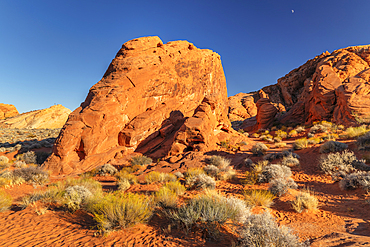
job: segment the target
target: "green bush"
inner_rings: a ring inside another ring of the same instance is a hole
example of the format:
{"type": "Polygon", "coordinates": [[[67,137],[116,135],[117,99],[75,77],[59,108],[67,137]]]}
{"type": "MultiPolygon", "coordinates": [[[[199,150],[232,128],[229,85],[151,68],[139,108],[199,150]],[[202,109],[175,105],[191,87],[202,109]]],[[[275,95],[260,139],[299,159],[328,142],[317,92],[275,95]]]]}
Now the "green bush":
{"type": "Polygon", "coordinates": [[[238,246],[255,247],[263,247],[267,246],[282,247],[300,247],[309,246],[309,243],[300,243],[298,237],[292,233],[291,229],[287,227],[283,226],[279,227],[272,216],[267,212],[260,214],[252,214],[240,228],[239,226],[238,232],[240,237],[239,240],[240,242],[238,246]]]}
{"type": "Polygon", "coordinates": [[[130,193],[121,194],[117,193],[118,194],[108,194],[102,197],[100,196],[95,196],[88,200],[86,210],[92,214],[97,224],[98,229],[104,232],[112,230],[116,228],[127,228],[133,226],[138,223],[142,223],[148,221],[152,215],[153,209],[150,198],[143,195],[134,194],[130,193]]]}
{"type": "Polygon", "coordinates": [[[2,212],[8,210],[11,206],[13,201],[12,197],[8,194],[1,190],[0,191],[0,212],[2,212]]]}
{"type": "Polygon", "coordinates": [[[144,156],[136,156],[131,158],[131,163],[134,167],[134,165],[138,165],[142,166],[144,165],[148,165],[152,163],[152,159],[148,157],[143,155],[144,156]]]}

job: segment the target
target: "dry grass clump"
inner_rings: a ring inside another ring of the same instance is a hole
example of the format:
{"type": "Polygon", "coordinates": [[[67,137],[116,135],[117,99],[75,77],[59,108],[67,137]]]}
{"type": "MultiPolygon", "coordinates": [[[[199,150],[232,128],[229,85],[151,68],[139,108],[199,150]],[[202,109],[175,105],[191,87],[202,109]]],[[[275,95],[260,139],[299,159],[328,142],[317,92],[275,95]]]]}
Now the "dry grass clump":
{"type": "Polygon", "coordinates": [[[308,143],[309,145],[307,138],[299,138],[301,139],[297,139],[293,144],[293,148],[297,150],[303,149],[308,147],[308,143]]]}
{"type": "Polygon", "coordinates": [[[47,182],[49,178],[49,173],[41,168],[40,167],[32,166],[28,166],[30,167],[26,167],[18,169],[13,170],[12,174],[13,176],[13,180],[16,180],[17,178],[21,178],[28,183],[39,184],[43,184],[47,182]]]}
{"type": "Polygon", "coordinates": [[[156,204],[158,206],[165,209],[168,208],[176,208],[177,204],[177,194],[172,190],[165,186],[162,186],[154,195],[154,201],[156,204]]]}
{"type": "Polygon", "coordinates": [[[236,222],[244,222],[249,216],[249,210],[243,201],[235,198],[226,198],[215,193],[207,193],[206,193],[193,198],[178,208],[176,209],[163,211],[168,218],[177,225],[185,229],[186,234],[192,229],[201,229],[206,230],[207,236],[214,239],[218,239],[220,231],[226,222],[230,220],[236,222]]]}
{"type": "Polygon", "coordinates": [[[275,143],[275,148],[281,148],[286,147],[287,144],[284,142],[277,142],[279,143],[275,143]]]}
{"type": "Polygon", "coordinates": [[[184,194],[185,190],[186,190],[185,186],[181,184],[178,180],[174,181],[170,181],[163,186],[174,192],[175,193],[177,194],[175,195],[180,195],[184,194]]]}
{"type": "Polygon", "coordinates": [[[366,125],[361,125],[363,126],[355,127],[350,127],[345,130],[346,135],[344,135],[348,138],[353,138],[365,135],[369,130],[366,127],[366,125]]]}
{"type": "Polygon", "coordinates": [[[257,206],[270,207],[273,203],[273,199],[277,197],[269,191],[267,190],[254,189],[252,190],[247,190],[244,192],[244,196],[246,204],[251,207],[257,206]]]}
{"type": "Polygon", "coordinates": [[[196,176],[202,174],[206,173],[205,172],[202,168],[190,168],[183,174],[185,178],[186,179],[190,177],[196,176]]]}
{"type": "Polygon", "coordinates": [[[226,169],[230,166],[231,160],[225,158],[221,156],[213,155],[215,156],[211,156],[208,161],[210,165],[212,165],[220,169],[221,171],[226,169]]]}
{"type": "Polygon", "coordinates": [[[22,160],[26,162],[28,164],[37,164],[37,156],[35,152],[33,151],[28,151],[28,152],[21,154],[19,154],[16,156],[17,160],[22,160]]]}
{"type": "Polygon", "coordinates": [[[114,194],[109,193],[103,196],[95,196],[89,199],[85,209],[92,214],[99,230],[102,232],[106,232],[118,228],[125,228],[133,226],[138,223],[142,223],[147,221],[151,218],[153,210],[151,199],[143,195],[128,193],[122,194],[118,193],[114,194]]]}
{"type": "Polygon", "coordinates": [[[231,160],[225,158],[220,156],[213,156],[207,161],[211,164],[203,168],[206,174],[216,179],[223,180],[228,180],[233,179],[236,173],[232,168],[230,165],[231,161],[231,160]]]}
{"type": "Polygon", "coordinates": [[[134,167],[134,165],[138,165],[142,166],[144,165],[148,165],[152,163],[152,159],[148,157],[143,155],[144,156],[136,156],[131,158],[131,163],[134,167]]]}
{"type": "Polygon", "coordinates": [[[1,190],[0,191],[0,212],[6,211],[7,210],[11,207],[13,200],[11,196],[5,192],[1,190]]]}
{"type": "Polygon", "coordinates": [[[338,152],[343,151],[348,148],[348,145],[344,143],[335,141],[328,141],[321,145],[320,149],[320,153],[338,152]]]}
{"type": "Polygon", "coordinates": [[[257,143],[252,147],[251,152],[255,155],[260,156],[264,155],[264,154],[268,149],[268,148],[265,144],[261,143],[257,143]]]}
{"type": "Polygon", "coordinates": [[[291,229],[285,226],[279,227],[275,220],[268,212],[265,212],[261,214],[252,214],[244,223],[238,230],[239,236],[239,246],[254,247],[270,246],[283,247],[300,247],[309,246],[309,243],[303,243],[299,242],[299,237],[293,234],[291,229]]]}
{"type": "Polygon", "coordinates": [[[312,136],[311,138],[310,136],[308,140],[307,138],[307,144],[309,145],[313,145],[321,143],[321,141],[322,141],[320,137],[318,137],[312,136]]]}
{"type": "Polygon", "coordinates": [[[275,179],[274,179],[270,182],[269,189],[268,189],[272,194],[280,197],[288,192],[288,189],[297,189],[298,187],[297,185],[292,178],[277,178],[275,179]]]}
{"type": "Polygon", "coordinates": [[[342,190],[346,190],[353,189],[361,188],[367,192],[369,192],[370,190],[370,172],[365,172],[361,171],[363,172],[356,172],[349,174],[346,175],[339,183],[339,185],[342,190]]]}
{"type": "Polygon", "coordinates": [[[126,180],[127,181],[131,184],[129,185],[136,184],[138,182],[138,178],[133,174],[129,173],[125,170],[121,170],[121,171],[115,174],[115,176],[118,182],[126,180]]]}
{"type": "Polygon", "coordinates": [[[170,173],[165,173],[154,171],[150,172],[149,172],[144,178],[146,182],[147,183],[149,184],[155,182],[166,182],[173,181],[177,180],[177,177],[174,175],[170,173]]]}
{"type": "Polygon", "coordinates": [[[299,193],[291,203],[294,210],[299,213],[303,212],[305,210],[309,211],[310,210],[316,210],[318,207],[318,199],[309,191],[302,191],[304,192],[299,192],[299,193]]]}
{"type": "Polygon", "coordinates": [[[279,138],[283,139],[287,138],[288,135],[287,132],[286,132],[282,130],[277,130],[275,133],[276,137],[281,137],[279,138]]]}

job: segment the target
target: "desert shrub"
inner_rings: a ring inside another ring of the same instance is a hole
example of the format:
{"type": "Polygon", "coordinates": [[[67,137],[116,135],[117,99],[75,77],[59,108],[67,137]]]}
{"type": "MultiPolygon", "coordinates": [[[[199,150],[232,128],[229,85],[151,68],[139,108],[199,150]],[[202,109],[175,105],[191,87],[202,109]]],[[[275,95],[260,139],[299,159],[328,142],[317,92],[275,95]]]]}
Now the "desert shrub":
{"type": "Polygon", "coordinates": [[[315,137],[315,134],[311,133],[307,133],[307,137],[311,139],[311,138],[315,137]]]}
{"type": "Polygon", "coordinates": [[[9,161],[9,159],[5,156],[0,156],[0,165],[3,164],[7,164],[9,161]]]}
{"type": "Polygon", "coordinates": [[[293,148],[297,150],[303,149],[308,147],[308,142],[307,138],[299,138],[301,139],[297,139],[293,144],[293,148]]]}
{"type": "Polygon", "coordinates": [[[298,134],[298,132],[297,131],[293,129],[294,130],[291,130],[288,134],[289,137],[292,137],[298,134]]]}
{"type": "Polygon", "coordinates": [[[131,186],[131,185],[130,181],[126,179],[121,179],[123,180],[118,180],[117,182],[118,190],[123,191],[124,191],[128,190],[131,186]]]}
{"type": "Polygon", "coordinates": [[[12,185],[12,179],[3,177],[0,177],[0,188],[5,187],[12,185]]]}
{"type": "Polygon", "coordinates": [[[200,174],[198,175],[186,178],[186,184],[192,189],[215,189],[216,185],[215,179],[205,174],[200,174]]]}
{"type": "Polygon", "coordinates": [[[19,205],[23,210],[31,204],[41,200],[46,200],[44,199],[48,198],[47,191],[35,191],[30,194],[26,196],[22,197],[21,201],[19,205]]]}
{"type": "Polygon", "coordinates": [[[176,179],[178,178],[174,175],[170,173],[163,173],[155,171],[151,171],[153,172],[149,172],[144,178],[145,180],[149,185],[149,183],[158,182],[166,182],[178,180],[176,179]]]}
{"type": "Polygon", "coordinates": [[[302,126],[297,126],[295,129],[297,133],[300,133],[305,131],[305,128],[302,126]]]}
{"type": "Polygon", "coordinates": [[[349,138],[353,138],[365,135],[369,130],[367,129],[365,125],[361,125],[363,126],[355,127],[350,127],[345,130],[346,134],[346,137],[349,138]]]}
{"type": "Polygon", "coordinates": [[[257,206],[270,207],[273,203],[273,199],[276,197],[270,191],[264,190],[254,189],[252,190],[247,190],[244,192],[244,196],[246,204],[251,207],[257,206]]]}
{"type": "Polygon", "coordinates": [[[357,172],[349,174],[348,174],[344,176],[344,177],[339,183],[340,188],[344,190],[354,189],[361,188],[368,192],[370,191],[370,172],[357,172]]]}
{"type": "Polygon", "coordinates": [[[253,161],[251,159],[247,158],[244,160],[244,164],[247,166],[251,166],[253,163],[253,161]]]}
{"type": "Polygon", "coordinates": [[[252,136],[254,138],[258,138],[259,136],[259,134],[257,133],[253,133],[252,136]]]}
{"type": "Polygon", "coordinates": [[[23,168],[27,167],[27,166],[26,162],[22,161],[17,161],[13,163],[14,167],[17,168],[23,168]]]}
{"type": "Polygon", "coordinates": [[[75,186],[70,186],[65,189],[63,197],[63,205],[67,207],[71,212],[75,211],[80,208],[82,204],[86,202],[91,196],[92,198],[92,194],[86,187],[79,185],[73,185],[75,186]]]}
{"type": "Polygon", "coordinates": [[[298,187],[297,185],[292,178],[278,178],[274,179],[270,182],[269,191],[273,194],[280,197],[288,192],[288,189],[297,189],[298,187]]]}
{"type": "Polygon", "coordinates": [[[217,178],[220,172],[220,169],[217,167],[213,165],[208,165],[203,168],[203,169],[208,176],[209,174],[209,176],[217,178]]]}
{"type": "Polygon", "coordinates": [[[43,184],[48,181],[49,177],[49,173],[39,167],[31,166],[28,167],[22,168],[13,170],[13,176],[15,177],[19,177],[23,178],[26,182],[31,183],[39,184],[43,184]]]}
{"type": "Polygon", "coordinates": [[[228,181],[233,180],[236,176],[236,171],[231,168],[226,171],[221,173],[220,172],[218,179],[224,181],[228,181]]]}
{"type": "Polygon", "coordinates": [[[285,226],[279,227],[275,220],[268,212],[265,212],[261,214],[252,214],[244,223],[238,230],[239,236],[239,246],[252,247],[265,247],[269,246],[282,247],[300,247],[309,246],[309,244],[304,243],[300,243],[298,237],[292,233],[291,229],[285,226]]]}
{"type": "Polygon", "coordinates": [[[320,149],[320,153],[322,153],[337,152],[342,151],[348,148],[348,146],[347,144],[335,141],[328,141],[321,145],[320,149]]]}
{"type": "Polygon", "coordinates": [[[269,153],[265,155],[264,154],[263,160],[273,161],[273,160],[282,158],[283,157],[282,153],[277,152],[279,153],[273,152],[275,153],[269,153]]]}
{"type": "Polygon", "coordinates": [[[231,220],[235,222],[241,221],[243,222],[249,217],[249,209],[241,200],[228,198],[219,195],[214,193],[205,193],[190,200],[185,204],[174,210],[169,210],[165,211],[166,216],[172,221],[186,229],[186,234],[194,227],[200,228],[202,230],[206,230],[208,236],[215,239],[218,238],[220,229],[222,228],[226,221],[231,220]]]}
{"type": "Polygon", "coordinates": [[[370,148],[370,132],[367,132],[365,135],[361,136],[358,137],[356,143],[358,147],[359,150],[369,150],[370,148]]]}
{"type": "Polygon", "coordinates": [[[116,174],[118,172],[116,168],[110,164],[105,164],[96,168],[96,174],[100,175],[101,176],[111,175],[112,176],[116,174]]]}
{"type": "Polygon", "coordinates": [[[287,138],[288,135],[285,131],[281,130],[277,130],[275,133],[276,137],[281,137],[279,138],[283,139],[287,138]]]}
{"type": "Polygon", "coordinates": [[[121,170],[121,171],[115,174],[116,179],[119,181],[127,180],[131,185],[134,184],[136,184],[138,182],[138,178],[133,174],[131,174],[124,170],[121,170]]]}
{"type": "Polygon", "coordinates": [[[305,210],[314,210],[318,208],[318,199],[308,191],[304,191],[306,192],[299,192],[295,198],[291,203],[294,210],[299,213],[303,212],[305,210]]]}
{"type": "Polygon", "coordinates": [[[11,196],[5,192],[1,190],[0,191],[0,212],[6,211],[7,210],[11,207],[13,200],[11,196]]]}
{"type": "Polygon", "coordinates": [[[21,154],[17,155],[17,160],[22,160],[26,162],[28,164],[37,164],[37,156],[35,152],[33,151],[28,151],[28,152],[21,154]]]}
{"type": "Polygon", "coordinates": [[[298,166],[300,163],[299,159],[294,157],[291,153],[289,156],[283,157],[282,161],[280,163],[281,165],[291,167],[298,166]]]}
{"type": "Polygon", "coordinates": [[[198,175],[203,174],[205,173],[203,169],[201,168],[189,168],[184,174],[185,180],[191,177],[193,177],[198,175]]]}
{"type": "Polygon", "coordinates": [[[184,178],[184,176],[181,172],[177,171],[178,172],[172,173],[178,178],[176,179],[184,178]]]}
{"type": "Polygon", "coordinates": [[[281,148],[286,147],[287,144],[283,142],[279,143],[275,143],[275,148],[281,148]]]}
{"type": "Polygon", "coordinates": [[[307,139],[307,144],[309,145],[313,145],[318,144],[322,141],[320,137],[318,137],[312,136],[314,137],[309,137],[311,138],[307,139]]]}
{"type": "Polygon", "coordinates": [[[310,128],[309,133],[314,133],[312,134],[322,132],[327,132],[328,128],[327,126],[320,124],[316,124],[310,128]]]}
{"type": "Polygon", "coordinates": [[[255,155],[260,156],[264,154],[268,149],[268,148],[265,144],[261,143],[257,143],[252,147],[251,152],[255,155]]]}
{"type": "Polygon", "coordinates": [[[126,228],[134,225],[138,223],[143,223],[150,219],[153,209],[150,198],[143,195],[128,193],[122,194],[118,193],[116,194],[107,194],[103,197],[99,196],[94,196],[89,199],[87,203],[86,210],[93,215],[95,221],[96,221],[98,229],[103,232],[106,232],[116,228],[126,228]]]}
{"type": "Polygon", "coordinates": [[[122,170],[122,172],[124,171],[131,174],[132,173],[134,173],[140,170],[141,168],[142,170],[142,166],[140,165],[130,165],[132,166],[127,166],[122,168],[120,171],[121,172],[122,170]]]}
{"type": "Polygon", "coordinates": [[[164,208],[175,208],[177,205],[177,194],[173,191],[168,188],[169,187],[162,186],[154,195],[154,200],[157,205],[158,206],[164,208]]]}
{"type": "Polygon", "coordinates": [[[275,143],[279,143],[282,142],[282,138],[278,136],[274,137],[273,139],[275,143]]]}
{"type": "Polygon", "coordinates": [[[283,156],[283,157],[287,157],[292,156],[293,158],[300,159],[300,156],[297,154],[293,152],[291,151],[293,150],[285,150],[281,152],[283,156]]]}
{"type": "Polygon", "coordinates": [[[224,171],[228,167],[230,166],[231,160],[225,158],[221,156],[212,156],[209,160],[209,164],[212,165],[213,165],[220,169],[220,171],[224,171]]]}
{"type": "Polygon", "coordinates": [[[148,157],[143,155],[144,156],[136,156],[131,158],[131,164],[134,165],[138,165],[142,166],[144,165],[148,165],[152,163],[152,159],[148,157]]]}
{"type": "Polygon", "coordinates": [[[183,185],[178,181],[172,181],[168,182],[163,186],[169,189],[175,193],[177,194],[175,195],[182,195],[185,191],[186,189],[184,185],[183,185]]]}
{"type": "Polygon", "coordinates": [[[272,164],[263,167],[261,172],[258,175],[258,182],[260,183],[269,182],[274,179],[281,178],[287,178],[291,176],[292,175],[291,170],[289,167],[276,164],[272,164]]]}
{"type": "Polygon", "coordinates": [[[361,160],[358,160],[352,151],[346,150],[341,153],[331,153],[327,155],[322,155],[319,160],[319,167],[324,173],[332,175],[333,179],[336,181],[346,174],[352,173],[357,170],[366,170],[370,168],[361,160]]]}

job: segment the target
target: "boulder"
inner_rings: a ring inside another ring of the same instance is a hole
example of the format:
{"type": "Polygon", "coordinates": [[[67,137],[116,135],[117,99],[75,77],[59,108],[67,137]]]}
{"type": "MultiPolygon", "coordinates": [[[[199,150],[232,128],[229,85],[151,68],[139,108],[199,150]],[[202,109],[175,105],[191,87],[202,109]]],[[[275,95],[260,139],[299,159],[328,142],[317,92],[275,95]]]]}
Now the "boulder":
{"type": "Polygon", "coordinates": [[[15,116],[4,120],[0,120],[0,127],[6,128],[29,129],[42,129],[46,128],[49,129],[62,128],[66,122],[71,111],[63,106],[61,105],[54,105],[45,109],[32,111],[15,116]]]}
{"type": "Polygon", "coordinates": [[[239,93],[239,94],[232,96],[231,95],[228,99],[229,111],[229,117],[231,121],[235,121],[242,120],[256,116],[257,112],[257,107],[255,101],[254,93],[248,93],[250,94],[243,93],[239,93]]]}
{"type": "MultiPolygon", "coordinates": [[[[331,53],[326,52],[308,61],[303,65],[279,79],[277,84],[262,88],[258,93],[258,98],[267,98],[278,108],[281,113],[276,116],[277,120],[284,124],[312,124],[314,121],[323,120],[333,121],[339,124],[349,125],[369,121],[369,90],[370,45],[342,48],[331,53]]],[[[263,116],[259,118],[257,113],[257,121],[256,125],[260,125],[260,121],[267,121],[263,116]]],[[[243,122],[242,127],[248,124],[243,122]]]]}
{"type": "Polygon", "coordinates": [[[0,120],[15,116],[19,114],[15,106],[10,104],[6,104],[0,103],[0,120]]]}
{"type": "Polygon", "coordinates": [[[105,163],[119,163],[119,159],[133,152],[141,153],[151,157],[155,160],[170,155],[178,155],[183,152],[194,150],[202,150],[206,151],[215,147],[215,136],[222,132],[234,134],[227,115],[228,109],[226,82],[219,54],[210,50],[197,48],[192,44],[186,41],[176,41],[165,44],[157,37],[145,37],[132,40],[125,43],[112,61],[102,79],[91,88],[86,99],[81,106],[72,112],[55,143],[53,153],[45,163],[44,167],[51,170],[55,173],[78,173],[88,170],[105,163]]]}

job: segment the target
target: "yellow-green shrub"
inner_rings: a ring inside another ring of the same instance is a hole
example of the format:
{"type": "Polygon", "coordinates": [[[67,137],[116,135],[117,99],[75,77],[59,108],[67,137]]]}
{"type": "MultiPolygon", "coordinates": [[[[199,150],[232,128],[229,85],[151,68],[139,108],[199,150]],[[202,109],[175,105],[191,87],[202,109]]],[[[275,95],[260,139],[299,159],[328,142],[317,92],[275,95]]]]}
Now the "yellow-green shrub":
{"type": "Polygon", "coordinates": [[[5,192],[1,190],[0,191],[0,212],[6,211],[7,210],[11,207],[13,200],[11,196],[5,192]]]}

